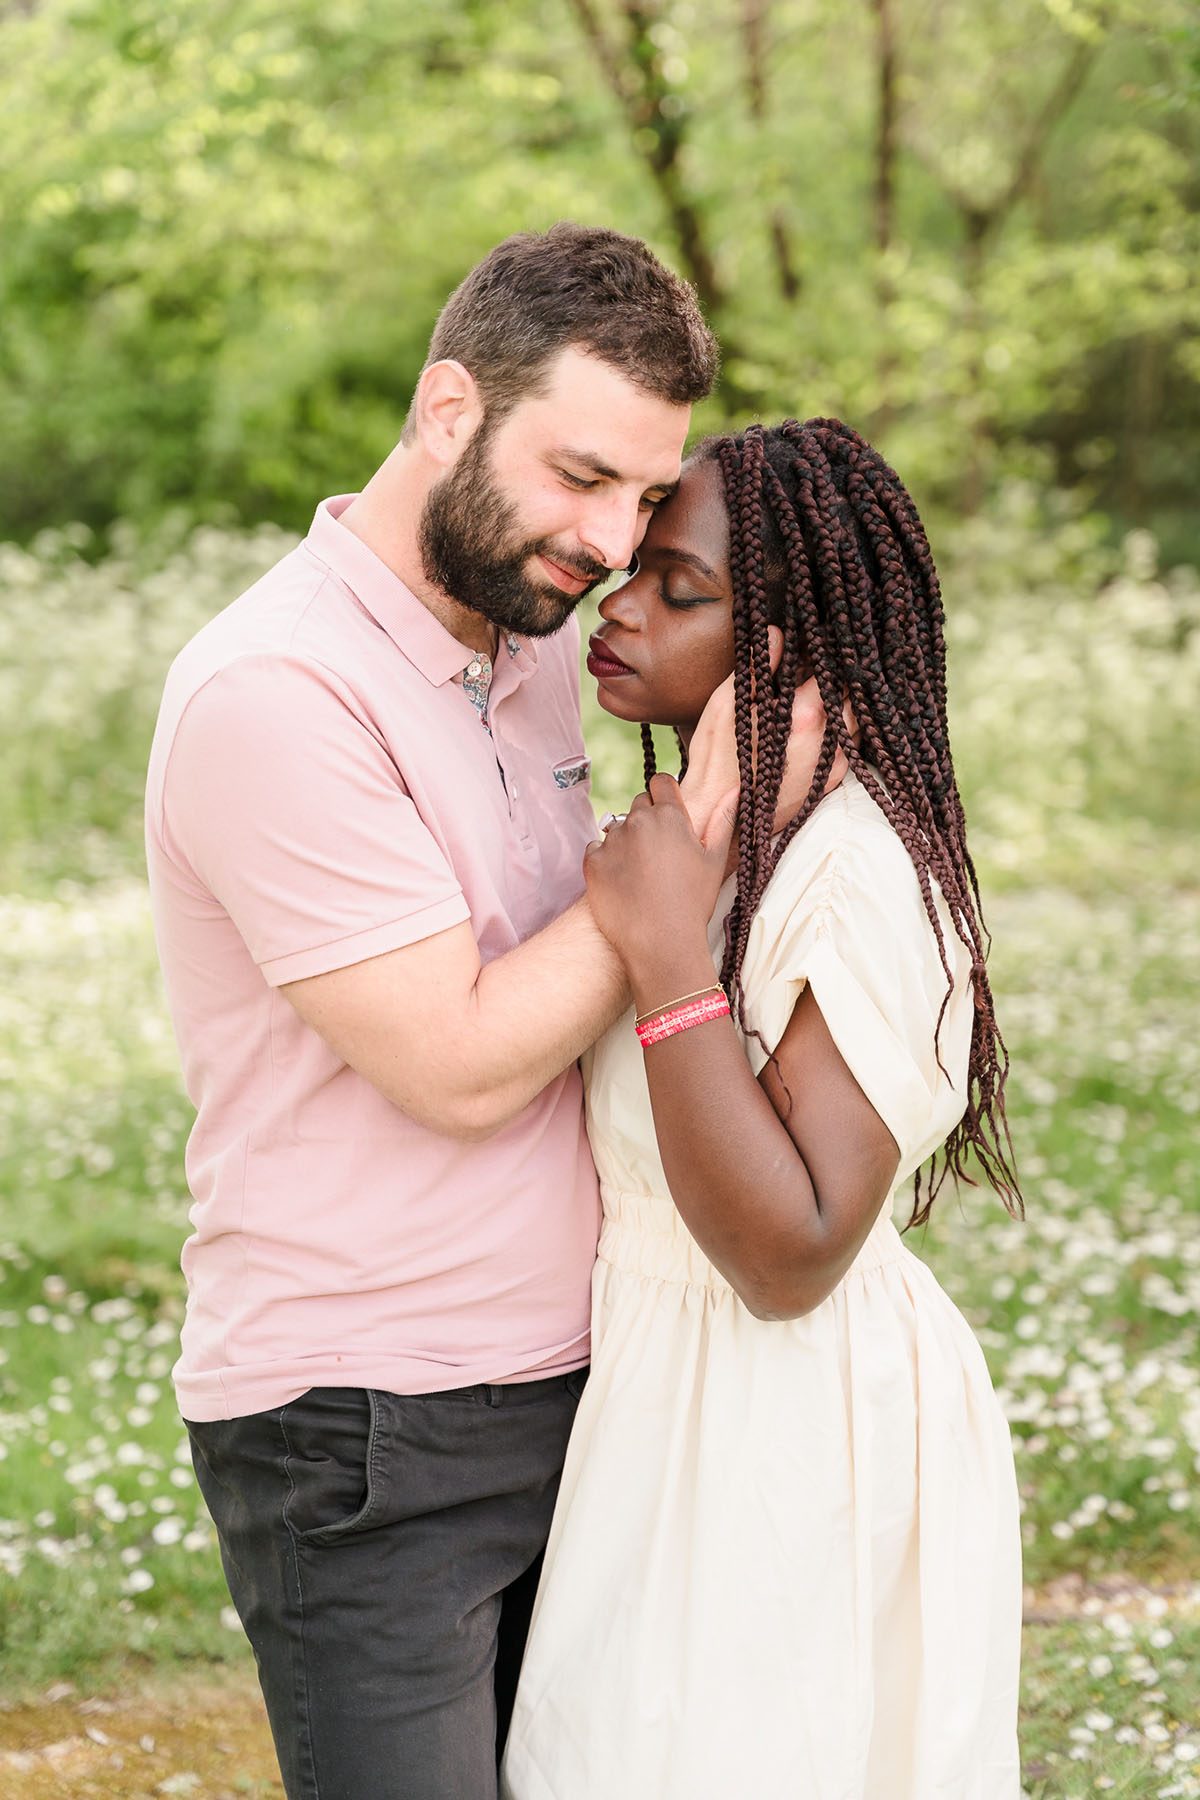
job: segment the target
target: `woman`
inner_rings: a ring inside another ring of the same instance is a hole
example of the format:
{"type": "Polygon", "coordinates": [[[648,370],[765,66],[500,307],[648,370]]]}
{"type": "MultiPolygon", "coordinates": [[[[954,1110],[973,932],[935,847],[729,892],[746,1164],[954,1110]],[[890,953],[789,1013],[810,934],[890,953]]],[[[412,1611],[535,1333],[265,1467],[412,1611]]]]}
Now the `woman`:
{"type": "Polygon", "coordinates": [[[984,927],[947,740],[942,612],[933,561],[911,498],[875,452],[840,422],[817,420],[715,440],[690,460],[677,494],[650,525],[633,579],[605,601],[589,664],[611,714],[675,726],[685,749],[705,701],[732,668],[741,784],[736,865],[709,920],[715,851],[697,841],[673,781],[656,775],[647,727],[648,790],[587,857],[594,915],[626,963],[636,1009],[595,1048],[589,1073],[589,1127],[606,1213],[594,1288],[593,1366],[568,1454],[503,1771],[509,1800],[1014,1800],[1020,1790],[1015,1730],[1020,1618],[1018,1505],[1009,1435],[971,1330],[891,1224],[893,1190],[915,1180],[911,1223],[925,1220],[946,1170],[962,1174],[969,1151],[1014,1212],[1020,1208],[1003,1113],[1004,1057],[986,976],[984,927]],[[811,672],[831,723],[808,801],[777,838],[773,822],[795,689],[811,672]],[[839,749],[850,773],[825,794],[839,749]]]}

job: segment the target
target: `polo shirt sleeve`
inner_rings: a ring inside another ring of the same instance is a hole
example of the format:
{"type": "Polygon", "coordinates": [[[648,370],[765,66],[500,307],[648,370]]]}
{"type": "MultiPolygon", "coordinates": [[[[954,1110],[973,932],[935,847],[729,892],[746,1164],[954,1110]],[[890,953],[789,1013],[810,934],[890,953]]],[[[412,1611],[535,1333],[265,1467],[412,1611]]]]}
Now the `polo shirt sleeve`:
{"type": "Polygon", "coordinates": [[[243,657],[217,672],[191,697],[179,722],[166,769],[162,806],[163,845],[230,916],[269,985],[275,986],[345,967],[434,935],[469,918],[469,907],[442,847],[417,812],[390,749],[356,698],[331,671],[303,659],[275,655],[243,657]]]}

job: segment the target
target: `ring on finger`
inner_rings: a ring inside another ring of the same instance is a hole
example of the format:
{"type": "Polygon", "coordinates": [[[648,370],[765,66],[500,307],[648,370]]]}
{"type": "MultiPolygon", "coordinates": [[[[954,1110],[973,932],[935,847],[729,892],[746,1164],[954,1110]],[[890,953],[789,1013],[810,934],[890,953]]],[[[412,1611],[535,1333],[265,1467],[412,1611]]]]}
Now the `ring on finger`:
{"type": "Polygon", "coordinates": [[[628,816],[627,812],[615,813],[609,811],[602,816],[599,822],[600,830],[606,833],[614,825],[624,823],[628,816]]]}

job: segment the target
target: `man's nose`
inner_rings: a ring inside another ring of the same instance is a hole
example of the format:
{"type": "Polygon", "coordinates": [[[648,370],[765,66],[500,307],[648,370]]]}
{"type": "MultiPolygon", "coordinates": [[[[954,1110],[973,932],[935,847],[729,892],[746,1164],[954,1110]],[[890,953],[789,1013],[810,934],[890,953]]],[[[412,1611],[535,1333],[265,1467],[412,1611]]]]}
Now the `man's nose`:
{"type": "Polygon", "coordinates": [[[639,496],[633,495],[610,494],[589,512],[580,529],[582,546],[612,571],[628,568],[645,531],[647,519],[641,510],[639,496]]]}

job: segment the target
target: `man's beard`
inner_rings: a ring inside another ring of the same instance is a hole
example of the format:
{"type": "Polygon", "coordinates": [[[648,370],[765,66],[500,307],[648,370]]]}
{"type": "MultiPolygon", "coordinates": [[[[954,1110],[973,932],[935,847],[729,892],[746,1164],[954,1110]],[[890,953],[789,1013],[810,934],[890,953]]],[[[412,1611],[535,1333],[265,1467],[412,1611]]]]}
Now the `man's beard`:
{"type": "Polygon", "coordinates": [[[550,635],[561,627],[582,598],[610,574],[609,568],[592,559],[562,552],[548,539],[520,541],[518,512],[496,483],[489,453],[490,429],[485,419],[454,466],[429,493],[420,522],[419,547],[426,576],[451,599],[479,613],[503,630],[535,637],[550,635]],[[526,573],[526,566],[536,554],[544,554],[589,583],[579,594],[567,595],[549,581],[537,582],[526,573]]]}

